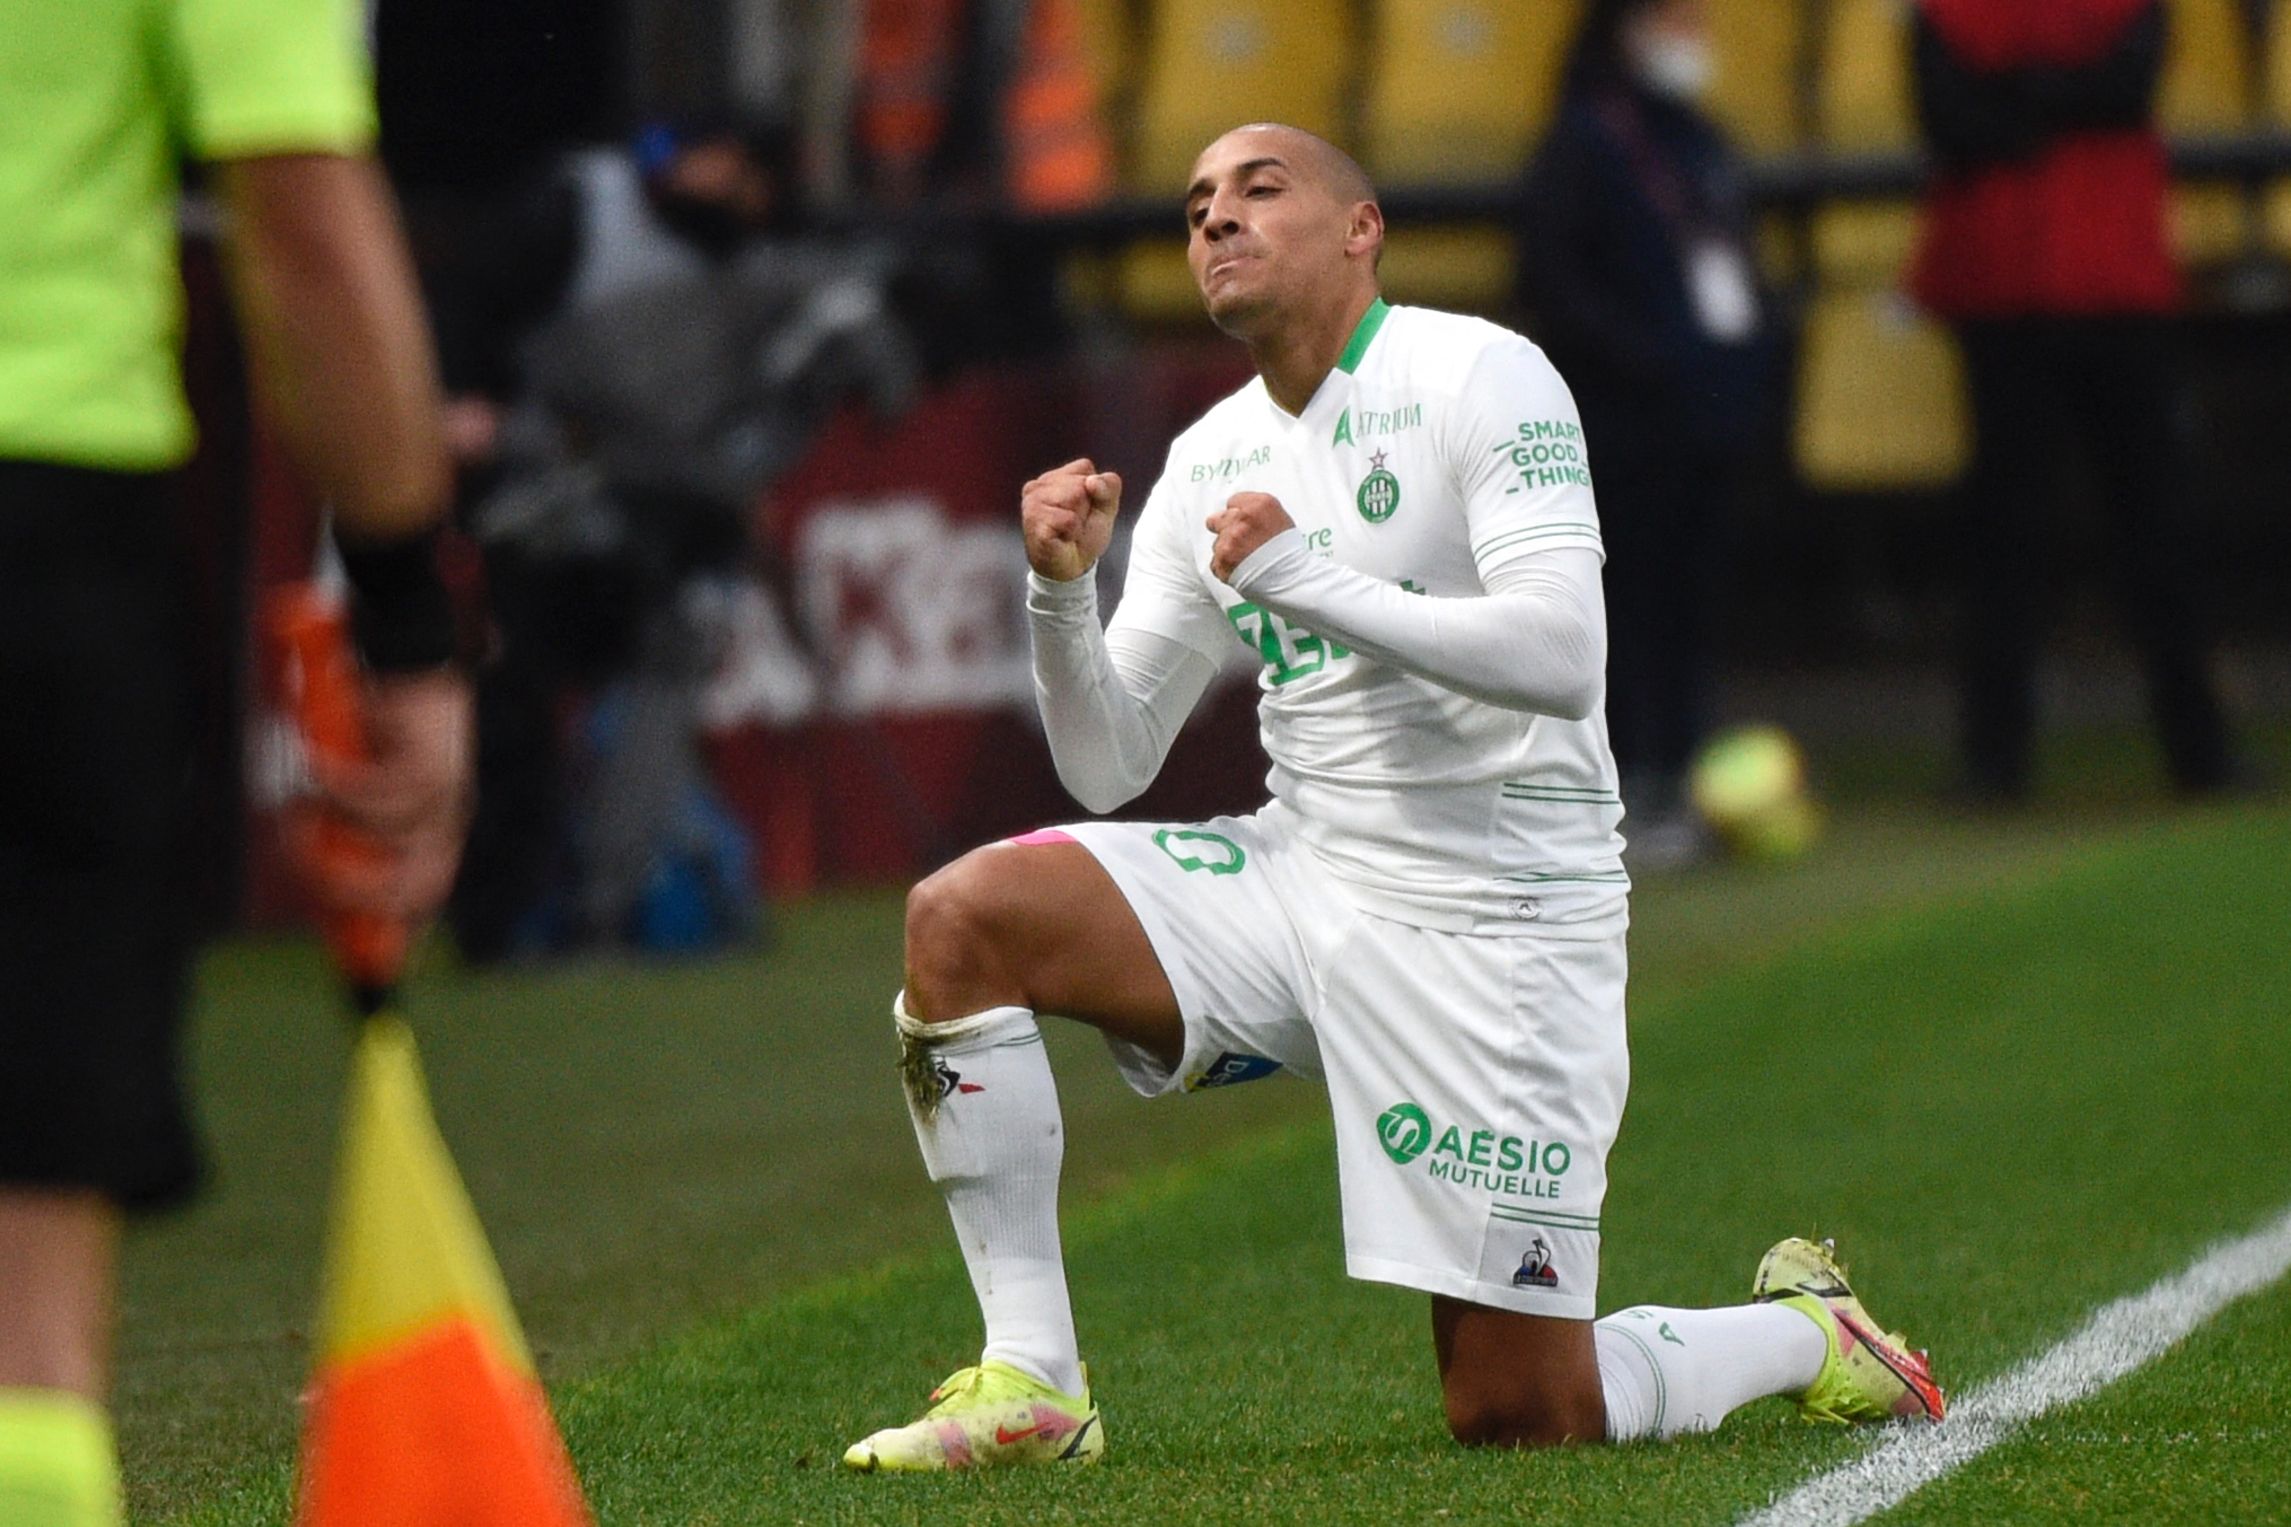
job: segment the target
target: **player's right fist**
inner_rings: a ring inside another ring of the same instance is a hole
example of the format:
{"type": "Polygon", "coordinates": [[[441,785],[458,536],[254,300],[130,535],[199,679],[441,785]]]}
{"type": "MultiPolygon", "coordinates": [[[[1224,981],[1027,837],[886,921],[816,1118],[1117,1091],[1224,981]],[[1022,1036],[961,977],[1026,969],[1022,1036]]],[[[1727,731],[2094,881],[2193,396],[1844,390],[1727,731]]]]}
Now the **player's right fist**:
{"type": "Polygon", "coordinates": [[[1079,458],[1029,481],[1022,492],[1022,529],[1030,567],[1048,581],[1070,581],[1088,572],[1108,547],[1123,485],[1118,474],[1098,471],[1088,458],[1079,458]]]}

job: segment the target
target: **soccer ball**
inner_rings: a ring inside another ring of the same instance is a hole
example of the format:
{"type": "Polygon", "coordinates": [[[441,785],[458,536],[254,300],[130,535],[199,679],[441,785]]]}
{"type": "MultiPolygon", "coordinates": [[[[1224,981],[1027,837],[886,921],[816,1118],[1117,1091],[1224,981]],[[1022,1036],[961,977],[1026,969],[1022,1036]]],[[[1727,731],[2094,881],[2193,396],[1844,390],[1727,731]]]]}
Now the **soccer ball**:
{"type": "Polygon", "coordinates": [[[1820,834],[1823,812],[1808,792],[1804,757],[1792,737],[1778,726],[1760,725],[1731,729],[1709,741],[1691,768],[1690,790],[1694,805],[1711,831],[1735,853],[1746,858],[1771,861],[1792,859],[1806,852],[1820,834]]]}

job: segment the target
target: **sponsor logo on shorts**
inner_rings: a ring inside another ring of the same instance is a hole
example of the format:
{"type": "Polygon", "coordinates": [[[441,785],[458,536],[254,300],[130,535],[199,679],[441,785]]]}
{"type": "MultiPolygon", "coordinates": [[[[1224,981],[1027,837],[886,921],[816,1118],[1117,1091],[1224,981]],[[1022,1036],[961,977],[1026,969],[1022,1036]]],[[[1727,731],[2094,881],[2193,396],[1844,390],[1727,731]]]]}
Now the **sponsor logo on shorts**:
{"type": "Polygon", "coordinates": [[[1377,1121],[1379,1141],[1386,1153],[1396,1164],[1405,1165],[1419,1157],[1431,1142],[1432,1130],[1428,1115],[1420,1106],[1404,1101],[1385,1111],[1377,1121]]]}
{"type": "Polygon", "coordinates": [[[1553,1265],[1552,1248],[1541,1234],[1533,1237],[1530,1248],[1523,1256],[1520,1266],[1510,1280],[1515,1287],[1556,1289],[1560,1281],[1553,1265]]]}
{"type": "Polygon", "coordinates": [[[1479,1129],[1467,1132],[1455,1123],[1439,1127],[1419,1104],[1403,1100],[1384,1111],[1375,1122],[1379,1144],[1393,1164],[1407,1168],[1423,1158],[1432,1178],[1478,1187],[1501,1196],[1557,1199],[1560,1195],[1560,1181],[1572,1164],[1572,1149],[1564,1140],[1541,1141],[1479,1129]]]}
{"type": "Polygon", "coordinates": [[[1240,846],[1228,837],[1207,830],[1162,828],[1154,833],[1153,842],[1185,871],[1206,871],[1212,875],[1228,875],[1240,873],[1246,862],[1246,855],[1240,846]]]}
{"type": "Polygon", "coordinates": [[[1257,1055],[1235,1052],[1225,1052],[1209,1065],[1184,1083],[1184,1090],[1190,1092],[1210,1088],[1235,1085],[1263,1078],[1280,1070],[1282,1063],[1257,1055]]]}

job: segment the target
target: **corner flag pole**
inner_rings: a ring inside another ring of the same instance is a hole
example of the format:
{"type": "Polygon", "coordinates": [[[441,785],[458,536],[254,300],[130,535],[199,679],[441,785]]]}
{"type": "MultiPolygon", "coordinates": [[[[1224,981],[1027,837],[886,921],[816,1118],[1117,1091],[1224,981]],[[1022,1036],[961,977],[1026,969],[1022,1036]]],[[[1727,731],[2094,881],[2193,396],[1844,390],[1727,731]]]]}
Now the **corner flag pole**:
{"type": "MultiPolygon", "coordinates": [[[[591,1521],[493,1256],[434,1120],[411,1031],[395,1011],[411,930],[393,918],[335,912],[324,918],[324,935],[350,995],[357,1030],[327,1242],[318,1342],[298,1470],[296,1527],[588,1527],[591,1521]]],[[[354,760],[366,748],[359,675],[338,606],[307,585],[275,595],[265,614],[281,682],[308,746],[323,757],[354,760]]],[[[354,866],[381,851],[345,823],[323,819],[314,824],[321,865],[354,866]]]]}

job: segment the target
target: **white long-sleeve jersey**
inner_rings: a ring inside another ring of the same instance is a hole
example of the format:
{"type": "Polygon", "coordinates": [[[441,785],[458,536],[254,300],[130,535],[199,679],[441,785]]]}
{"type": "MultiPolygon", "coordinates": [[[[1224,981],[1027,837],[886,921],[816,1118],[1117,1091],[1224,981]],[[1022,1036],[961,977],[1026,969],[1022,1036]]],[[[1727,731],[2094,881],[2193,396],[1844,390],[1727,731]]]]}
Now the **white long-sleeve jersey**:
{"type": "Polygon", "coordinates": [[[1260,658],[1260,725],[1275,813],[1367,909],[1414,925],[1488,932],[1619,918],[1628,884],[1620,859],[1622,810],[1603,718],[1605,641],[1598,526],[1581,426],[1567,388],[1539,349],[1519,335],[1476,319],[1376,303],[1302,415],[1290,416],[1253,380],[1179,436],[1136,524],[1124,589],[1110,625],[1100,630],[1092,579],[1029,585],[1037,695],[1062,781],[1089,810],[1112,811],[1151,782],[1176,731],[1238,639],[1260,658]],[[1296,523],[1237,568],[1231,586],[1210,574],[1208,516],[1242,490],[1273,494],[1296,523]]]}

